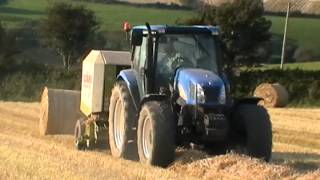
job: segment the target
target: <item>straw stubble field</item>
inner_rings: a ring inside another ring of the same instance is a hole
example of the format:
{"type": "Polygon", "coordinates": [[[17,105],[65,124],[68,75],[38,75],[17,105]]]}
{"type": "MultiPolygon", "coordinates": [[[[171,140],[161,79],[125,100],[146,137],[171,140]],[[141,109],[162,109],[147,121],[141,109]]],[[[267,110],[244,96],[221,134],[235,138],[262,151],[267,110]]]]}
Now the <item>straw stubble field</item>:
{"type": "Polygon", "coordinates": [[[142,165],[138,163],[129,161],[116,159],[111,156],[109,151],[103,150],[80,152],[74,149],[71,136],[52,136],[40,137],[38,130],[39,103],[26,103],[0,102],[0,179],[196,179],[200,178],[211,179],[221,178],[226,179],[277,179],[281,178],[298,179],[315,179],[320,177],[320,109],[269,109],[273,122],[274,140],[273,157],[271,163],[267,164],[244,156],[233,154],[211,157],[202,152],[193,150],[185,151],[181,150],[177,152],[178,158],[168,169],[164,169],[142,165]]]}

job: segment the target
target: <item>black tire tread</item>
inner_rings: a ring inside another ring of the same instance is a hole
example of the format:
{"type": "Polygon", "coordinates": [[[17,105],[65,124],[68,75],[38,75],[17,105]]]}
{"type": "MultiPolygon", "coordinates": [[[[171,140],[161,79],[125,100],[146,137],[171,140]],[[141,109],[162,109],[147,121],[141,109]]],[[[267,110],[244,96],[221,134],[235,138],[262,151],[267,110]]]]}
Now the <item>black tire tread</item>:
{"type": "Polygon", "coordinates": [[[264,107],[257,105],[248,104],[244,104],[238,106],[235,112],[234,118],[240,120],[236,124],[240,125],[243,129],[246,135],[246,141],[245,145],[248,152],[248,155],[256,158],[260,158],[266,161],[270,160],[272,152],[272,125],[267,111],[264,107]]]}
{"type": "Polygon", "coordinates": [[[132,160],[137,160],[138,158],[136,138],[137,115],[135,108],[134,110],[133,102],[126,84],[124,81],[118,81],[112,90],[112,94],[110,99],[109,114],[109,142],[112,155],[116,157],[119,157],[132,160]],[[124,140],[124,144],[122,150],[120,150],[116,147],[114,138],[113,129],[113,120],[114,112],[115,105],[117,98],[121,98],[123,103],[123,108],[124,108],[123,112],[124,112],[125,131],[123,139],[124,140]]]}
{"type": "Polygon", "coordinates": [[[173,113],[171,107],[169,103],[165,101],[151,101],[144,104],[140,113],[138,128],[138,149],[140,160],[143,163],[163,167],[167,166],[174,160],[176,144],[175,140],[176,134],[176,124],[173,117],[173,113]],[[146,159],[143,152],[141,136],[143,123],[143,119],[147,116],[149,116],[152,122],[153,134],[153,145],[152,154],[150,159],[146,159]]]}

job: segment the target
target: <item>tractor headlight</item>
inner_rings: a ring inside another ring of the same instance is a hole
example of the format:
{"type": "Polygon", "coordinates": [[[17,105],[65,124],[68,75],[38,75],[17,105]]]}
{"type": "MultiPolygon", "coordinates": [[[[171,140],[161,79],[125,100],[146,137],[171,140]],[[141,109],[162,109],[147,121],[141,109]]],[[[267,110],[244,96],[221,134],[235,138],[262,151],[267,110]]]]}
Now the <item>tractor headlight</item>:
{"type": "Polygon", "coordinates": [[[196,89],[197,103],[204,104],[205,102],[205,94],[203,88],[198,84],[197,83],[196,89]]]}
{"type": "Polygon", "coordinates": [[[224,84],[221,88],[220,94],[218,100],[220,104],[225,104],[226,102],[226,90],[224,84]]]}

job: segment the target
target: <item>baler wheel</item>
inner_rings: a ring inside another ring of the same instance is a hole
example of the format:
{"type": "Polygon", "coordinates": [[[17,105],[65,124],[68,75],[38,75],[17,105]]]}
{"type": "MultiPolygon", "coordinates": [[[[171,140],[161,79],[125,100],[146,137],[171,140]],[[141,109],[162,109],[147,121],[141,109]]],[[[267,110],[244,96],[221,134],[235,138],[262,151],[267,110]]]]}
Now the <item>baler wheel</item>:
{"type": "Polygon", "coordinates": [[[83,119],[78,119],[76,123],[74,131],[74,135],[75,145],[78,150],[84,150],[86,147],[86,142],[83,135],[85,130],[84,121],[83,119]]]}

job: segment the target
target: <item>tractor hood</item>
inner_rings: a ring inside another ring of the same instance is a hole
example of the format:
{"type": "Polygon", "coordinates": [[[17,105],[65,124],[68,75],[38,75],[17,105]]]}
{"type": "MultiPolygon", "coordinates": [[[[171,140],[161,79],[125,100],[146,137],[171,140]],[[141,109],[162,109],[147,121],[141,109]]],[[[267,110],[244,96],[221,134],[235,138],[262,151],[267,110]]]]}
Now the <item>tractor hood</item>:
{"type": "Polygon", "coordinates": [[[210,71],[202,69],[194,68],[181,68],[183,69],[178,69],[175,78],[175,87],[179,94],[182,99],[189,105],[220,105],[226,103],[226,91],[224,83],[222,79],[216,74],[210,71]]]}

